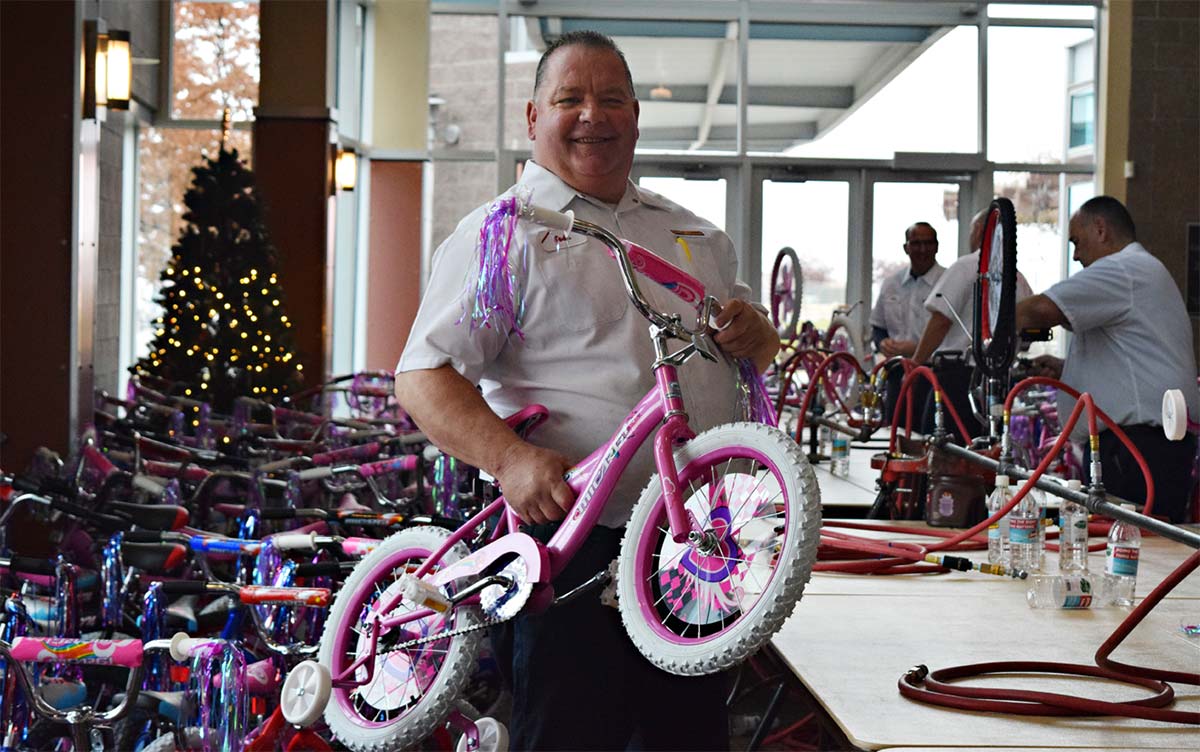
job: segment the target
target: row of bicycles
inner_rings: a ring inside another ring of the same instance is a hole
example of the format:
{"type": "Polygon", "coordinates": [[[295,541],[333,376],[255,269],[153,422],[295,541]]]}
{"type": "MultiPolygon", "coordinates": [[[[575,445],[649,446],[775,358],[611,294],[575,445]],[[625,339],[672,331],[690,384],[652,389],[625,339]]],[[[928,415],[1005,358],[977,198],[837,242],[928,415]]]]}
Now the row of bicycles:
{"type": "MultiPolygon", "coordinates": [[[[0,521],[0,584],[5,602],[0,619],[0,749],[236,750],[327,749],[338,745],[320,718],[332,690],[329,671],[314,660],[322,649],[355,650],[359,614],[341,613],[337,642],[327,633],[334,599],[359,562],[401,529],[439,540],[484,506],[491,492],[474,472],[433,449],[396,407],[390,373],[365,373],[335,379],[278,407],[246,398],[223,416],[189,394],[189,387],[133,380],[124,399],[98,393],[94,421],[68,459],[42,449],[25,473],[3,476],[0,521]]],[[[347,703],[375,724],[424,687],[422,661],[440,662],[441,645],[431,642],[410,663],[395,657],[376,663],[374,680],[360,685],[347,703]]],[[[498,677],[481,651],[470,697],[483,709],[499,695],[498,677]]],[[[532,410],[512,424],[526,431],[543,416],[532,410]]],[[[430,748],[452,748],[457,741],[444,731],[430,748]]],[[[466,702],[454,711],[474,721],[481,715],[466,702]]],[[[480,733],[498,735],[495,725],[473,724],[476,744],[480,733]]]]}

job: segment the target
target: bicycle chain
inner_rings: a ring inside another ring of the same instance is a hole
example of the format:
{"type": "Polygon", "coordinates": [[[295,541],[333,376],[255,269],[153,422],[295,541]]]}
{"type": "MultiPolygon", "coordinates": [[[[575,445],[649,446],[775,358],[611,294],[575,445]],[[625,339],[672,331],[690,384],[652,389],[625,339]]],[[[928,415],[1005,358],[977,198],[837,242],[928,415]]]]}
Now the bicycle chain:
{"type": "Polygon", "coordinates": [[[385,652],[376,654],[376,659],[382,658],[386,659],[390,655],[421,645],[438,640],[446,639],[484,629],[506,621],[505,619],[486,619],[478,624],[436,633],[404,642],[385,652]]]}

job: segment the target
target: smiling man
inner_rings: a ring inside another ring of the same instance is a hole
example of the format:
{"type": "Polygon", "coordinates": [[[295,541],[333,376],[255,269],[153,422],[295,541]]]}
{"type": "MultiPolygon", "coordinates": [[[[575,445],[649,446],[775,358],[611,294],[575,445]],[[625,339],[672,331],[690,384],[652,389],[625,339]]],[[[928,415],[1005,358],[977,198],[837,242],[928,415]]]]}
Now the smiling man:
{"type": "MultiPolygon", "coordinates": [[[[645,321],[629,303],[616,265],[599,242],[582,236],[560,237],[537,227],[517,229],[518,285],[525,295],[520,332],[458,325],[464,309],[464,279],[478,268],[474,249],[487,206],[470,214],[436,252],[430,279],[396,375],[397,397],[438,448],[493,475],[532,535],[546,542],[574,501],[563,472],[604,442],[653,384],[654,352],[645,321]],[[535,402],[549,407],[550,419],[526,442],[497,418],[535,402]]],[[[534,155],[511,192],[529,194],[534,204],[575,215],[656,252],[697,277],[722,304],[715,340],[730,358],[748,357],[764,368],[780,347],[777,334],[763,313],[748,303],[750,289],[737,280],[737,260],[729,237],[710,223],[628,180],[637,140],[639,107],[625,58],[609,38],[593,32],[570,32],[550,45],[540,60],[526,121],[534,155]]],[[[721,749],[728,747],[723,676],[683,678],[661,672],[640,656],[625,633],[616,610],[603,605],[595,591],[538,615],[513,620],[511,674],[513,695],[512,742],[513,749],[721,749]],[[685,712],[663,712],[663,697],[685,712]]],[[[552,585],[562,595],[606,568],[618,553],[624,526],[641,490],[655,469],[648,445],[634,457],[589,539],[552,585]]],[[[731,360],[722,366],[691,360],[680,371],[690,423],[698,431],[735,418],[736,368],[731,360]]],[[[642,284],[642,293],[656,308],[694,319],[692,309],[656,284],[642,284]]],[[[506,639],[496,641],[504,665],[506,639]]]]}

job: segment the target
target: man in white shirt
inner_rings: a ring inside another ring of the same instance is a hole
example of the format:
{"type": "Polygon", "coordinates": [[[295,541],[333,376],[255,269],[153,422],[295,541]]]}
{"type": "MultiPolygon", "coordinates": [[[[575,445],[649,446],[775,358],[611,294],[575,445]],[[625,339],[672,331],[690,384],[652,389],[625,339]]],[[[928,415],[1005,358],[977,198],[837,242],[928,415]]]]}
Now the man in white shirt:
{"type": "MultiPolygon", "coordinates": [[[[968,397],[971,355],[971,338],[974,327],[974,289],[978,274],[980,251],[987,212],[986,208],[976,214],[972,221],[969,242],[973,252],[959,258],[945,270],[924,304],[930,316],[912,359],[921,364],[928,364],[935,352],[960,352],[965,354],[962,365],[947,365],[937,373],[944,390],[969,431],[975,436],[981,428],[973,416],[968,397]]],[[[1016,296],[1019,302],[1033,293],[1024,276],[1018,271],[1016,296]]]]}
{"type": "MultiPolygon", "coordinates": [[[[924,302],[945,270],[936,260],[938,242],[936,230],[928,222],[916,222],[905,230],[904,250],[910,261],[910,267],[901,269],[884,280],[869,319],[876,351],[889,358],[895,356],[912,357],[930,315],[924,308],[924,302]]],[[[894,412],[896,397],[903,379],[903,370],[897,366],[889,371],[883,409],[884,415],[890,419],[894,412]]],[[[914,405],[923,406],[928,393],[927,384],[921,383],[914,386],[913,395],[914,405]]]]}
{"type": "MultiPolygon", "coordinates": [[[[655,382],[651,367],[655,359],[646,323],[629,304],[617,268],[598,241],[533,230],[512,247],[527,255],[518,282],[526,294],[520,333],[459,325],[464,275],[473,267],[475,242],[486,207],[469,215],[437,252],[429,283],[395,377],[399,402],[440,449],[493,475],[533,536],[546,542],[575,499],[562,474],[603,442],[655,382]],[[521,439],[497,416],[534,402],[548,406],[551,418],[528,442],[521,439]]],[[[664,256],[698,278],[723,303],[714,340],[731,358],[746,357],[765,369],[779,349],[778,335],[766,316],[749,303],[749,288],[736,279],[736,259],[729,236],[685,209],[629,181],[637,135],[638,106],[626,61],[611,40],[593,32],[570,32],[549,46],[539,64],[526,118],[534,155],[517,185],[532,189],[534,204],[575,214],[664,256]]],[[[514,694],[511,744],[514,749],[625,749],[633,740],[644,748],[724,749],[728,744],[723,677],[676,677],[656,669],[638,653],[623,630],[617,612],[590,595],[514,621],[511,670],[514,694]],[[687,712],[662,713],[663,697],[687,712]]],[[[633,460],[593,533],[554,583],[555,592],[566,593],[606,567],[618,553],[624,523],[655,465],[648,445],[633,460]]],[[[697,431],[734,418],[736,368],[692,360],[680,370],[690,422],[697,431]]],[[[643,295],[660,310],[696,315],[686,305],[655,284],[641,284],[643,295]]]]}
{"type": "Polygon", "coordinates": [[[905,231],[904,251],[910,260],[910,266],[891,275],[884,280],[869,319],[872,330],[872,339],[878,351],[888,357],[897,356],[912,357],[930,315],[924,306],[925,301],[946,269],[935,261],[939,243],[936,231],[928,222],[916,222],[905,231]]]}
{"type": "MultiPolygon", "coordinates": [[[[1064,326],[1074,334],[1065,363],[1044,355],[1038,364],[1061,372],[1065,383],[1091,396],[1129,436],[1149,466],[1156,490],[1152,512],[1176,522],[1184,521],[1191,492],[1191,475],[1196,449],[1196,435],[1189,433],[1182,441],[1168,441],[1161,428],[1162,394],[1169,389],[1183,389],[1192,421],[1200,418],[1200,403],[1190,321],[1178,287],[1162,263],[1137,242],[1134,222],[1120,200],[1102,195],[1085,202],[1070,220],[1068,237],[1074,246],[1074,257],[1085,268],[1017,306],[1018,327],[1064,326]]],[[[1100,440],[1103,486],[1111,493],[1131,501],[1144,502],[1146,490],[1139,466],[1117,438],[1102,425],[1100,440]]],[[[1059,411],[1064,420],[1074,406],[1074,399],[1060,392],[1059,411]]],[[[1072,435],[1079,440],[1087,437],[1086,421],[1081,419],[1072,435]]]]}

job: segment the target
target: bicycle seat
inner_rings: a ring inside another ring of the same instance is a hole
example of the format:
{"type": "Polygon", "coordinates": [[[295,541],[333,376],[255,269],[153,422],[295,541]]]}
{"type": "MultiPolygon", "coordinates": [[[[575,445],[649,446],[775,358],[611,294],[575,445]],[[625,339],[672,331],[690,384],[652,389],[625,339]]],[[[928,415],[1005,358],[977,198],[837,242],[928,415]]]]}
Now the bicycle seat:
{"type": "MultiPolygon", "coordinates": [[[[186,691],[169,691],[141,690],[138,695],[136,702],[136,706],[141,709],[158,715],[172,722],[178,722],[182,714],[183,707],[186,700],[186,691]]],[[[124,700],[125,693],[121,692],[114,696],[113,703],[118,704],[124,700]]]]}
{"type": "Polygon", "coordinates": [[[523,439],[528,438],[534,430],[549,418],[549,411],[544,405],[534,404],[526,407],[504,419],[508,426],[523,439]]]}
{"type": "Polygon", "coordinates": [[[181,506],[162,504],[142,504],[114,501],[109,504],[114,510],[130,516],[139,527],[156,530],[177,530],[187,525],[190,515],[187,509],[181,506]]]}
{"type": "Polygon", "coordinates": [[[57,710],[67,710],[83,705],[87,697],[87,688],[82,682],[58,680],[51,678],[36,688],[41,698],[57,710]]]}
{"type": "Polygon", "coordinates": [[[178,625],[185,631],[192,633],[198,629],[195,607],[197,596],[193,595],[184,595],[167,605],[165,612],[169,625],[178,625]]]}
{"type": "Polygon", "coordinates": [[[187,559],[187,549],[184,545],[176,543],[135,543],[123,542],[121,548],[121,554],[124,564],[152,573],[168,573],[179,569],[187,559]]]}
{"type": "Polygon", "coordinates": [[[270,658],[247,664],[245,673],[247,690],[253,695],[266,696],[276,695],[278,691],[278,682],[275,667],[270,658]]]}

